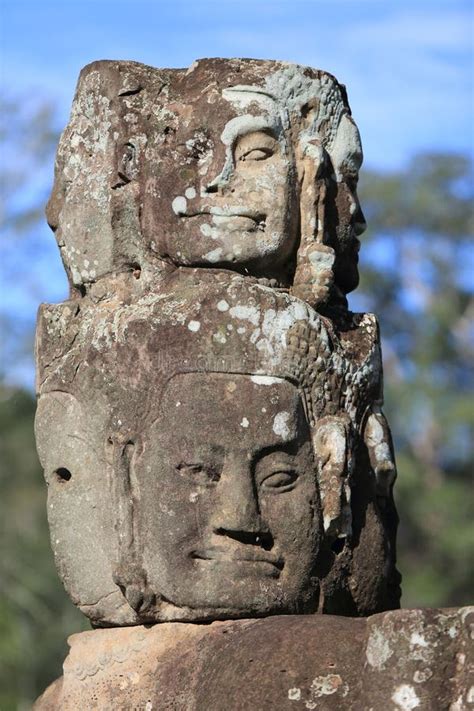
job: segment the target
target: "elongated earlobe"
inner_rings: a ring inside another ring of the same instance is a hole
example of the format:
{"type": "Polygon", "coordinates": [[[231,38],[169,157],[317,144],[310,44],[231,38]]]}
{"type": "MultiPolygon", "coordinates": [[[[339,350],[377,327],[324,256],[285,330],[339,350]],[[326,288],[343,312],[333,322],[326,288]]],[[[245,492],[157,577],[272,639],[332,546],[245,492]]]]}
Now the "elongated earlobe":
{"type": "Polygon", "coordinates": [[[135,443],[127,437],[116,435],[108,439],[108,461],[110,489],[112,494],[112,503],[116,518],[115,525],[117,536],[117,562],[113,571],[113,580],[120,589],[129,604],[137,614],[144,614],[154,602],[154,597],[148,590],[146,574],[141,564],[141,555],[136,522],[136,501],[133,490],[131,469],[132,461],[135,451],[135,443]]]}
{"type": "Polygon", "coordinates": [[[350,535],[352,528],[350,477],[352,466],[352,440],[349,419],[346,415],[326,416],[317,422],[313,437],[313,445],[317,461],[320,492],[323,515],[324,530],[327,534],[336,538],[350,535]]]}
{"type": "Polygon", "coordinates": [[[377,497],[383,500],[388,498],[397,475],[392,440],[389,427],[386,418],[379,406],[373,406],[366,420],[363,437],[368,451],[370,463],[375,475],[377,497]]]}
{"type": "Polygon", "coordinates": [[[324,173],[325,160],[323,149],[318,140],[307,141],[301,150],[300,162],[300,242],[297,253],[297,262],[293,285],[291,290],[294,295],[308,302],[314,307],[325,303],[329,296],[334,278],[333,269],[335,258],[335,253],[333,249],[324,243],[326,184],[324,173]]]}

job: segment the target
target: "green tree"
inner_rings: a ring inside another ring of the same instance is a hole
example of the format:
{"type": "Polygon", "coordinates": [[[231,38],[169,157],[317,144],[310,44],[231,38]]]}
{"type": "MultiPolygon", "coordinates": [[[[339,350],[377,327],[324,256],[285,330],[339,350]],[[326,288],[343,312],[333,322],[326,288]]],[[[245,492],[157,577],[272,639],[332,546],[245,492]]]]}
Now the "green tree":
{"type": "Polygon", "coordinates": [[[0,175],[0,219],[2,226],[0,272],[1,297],[0,304],[0,375],[10,381],[32,383],[34,325],[37,306],[47,293],[50,300],[61,300],[67,292],[66,281],[54,241],[44,218],[44,208],[52,183],[54,155],[59,136],[58,121],[54,107],[48,102],[34,96],[7,97],[0,100],[0,140],[2,144],[3,169],[0,175]]]}
{"type": "Polygon", "coordinates": [[[364,308],[374,311],[380,318],[384,350],[386,407],[394,433],[399,473],[396,495],[401,520],[398,539],[399,565],[404,577],[402,602],[405,607],[462,605],[471,602],[474,583],[470,561],[474,560],[474,498],[472,494],[472,430],[474,423],[471,364],[474,347],[472,283],[473,253],[469,238],[473,230],[473,165],[467,158],[458,155],[424,154],[413,158],[405,171],[387,174],[366,171],[361,186],[361,200],[370,226],[362,252],[362,277],[360,291],[364,308]]]}
{"type": "Polygon", "coordinates": [[[5,711],[28,709],[33,701],[49,683],[61,673],[61,665],[67,651],[66,638],[70,633],[90,627],[68,599],[57,576],[50,546],[46,519],[45,488],[41,469],[36,454],[33,433],[35,399],[29,392],[4,386],[0,389],[0,488],[1,492],[0,535],[1,582],[0,591],[0,710],[5,711]]]}

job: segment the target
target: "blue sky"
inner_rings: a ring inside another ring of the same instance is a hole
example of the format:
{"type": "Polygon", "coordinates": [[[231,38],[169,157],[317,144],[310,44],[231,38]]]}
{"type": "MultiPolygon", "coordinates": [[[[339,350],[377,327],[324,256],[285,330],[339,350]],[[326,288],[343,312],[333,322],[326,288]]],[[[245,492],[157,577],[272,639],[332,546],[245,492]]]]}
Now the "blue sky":
{"type": "MultiPolygon", "coordinates": [[[[347,85],[351,106],[362,135],[366,165],[382,170],[402,168],[416,151],[429,150],[473,152],[473,14],[470,0],[165,0],[0,0],[0,82],[7,96],[44,98],[56,105],[59,128],[66,123],[79,71],[85,64],[97,59],[130,59],[156,66],[189,66],[195,58],[210,56],[237,56],[282,59],[326,69],[347,85]]],[[[16,309],[19,317],[32,326],[38,301],[58,301],[66,295],[66,284],[53,236],[45,224],[21,245],[6,241],[0,263],[3,308],[10,312],[16,309]],[[28,261],[28,248],[36,256],[28,261]]],[[[11,373],[11,378],[31,385],[33,373],[28,359],[11,373]]],[[[52,165],[44,165],[44,175],[52,179],[52,165]]],[[[21,144],[12,152],[21,158],[21,144]]]]}
{"type": "Polygon", "coordinates": [[[65,123],[79,69],[90,61],[105,58],[132,59],[156,66],[187,66],[196,58],[206,56],[247,56],[289,60],[329,70],[347,85],[354,114],[361,129],[367,164],[381,168],[399,167],[416,150],[437,148],[472,151],[473,87],[472,41],[473,33],[472,2],[463,0],[171,0],[0,0],[2,21],[1,53],[3,58],[2,79],[5,89],[15,92],[36,91],[58,103],[60,118],[65,123]]]}

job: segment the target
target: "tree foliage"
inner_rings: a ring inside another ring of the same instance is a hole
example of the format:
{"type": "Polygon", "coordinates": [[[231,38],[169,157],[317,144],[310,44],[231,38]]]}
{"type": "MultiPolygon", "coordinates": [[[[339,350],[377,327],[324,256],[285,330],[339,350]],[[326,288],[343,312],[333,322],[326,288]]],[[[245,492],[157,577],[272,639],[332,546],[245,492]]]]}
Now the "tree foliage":
{"type": "MultiPolygon", "coordinates": [[[[474,415],[469,393],[473,337],[468,316],[473,312],[469,236],[472,232],[472,165],[463,155],[417,155],[404,170],[393,173],[364,172],[360,192],[370,229],[363,239],[360,288],[352,298],[353,309],[374,311],[380,318],[384,346],[386,409],[395,439],[399,472],[396,493],[401,522],[399,534],[399,566],[404,577],[402,603],[407,607],[460,605],[468,602],[473,586],[468,561],[474,557],[473,503],[471,493],[471,438],[474,415]]],[[[46,523],[46,493],[33,441],[34,398],[30,392],[12,385],[10,377],[19,351],[10,346],[3,363],[3,385],[0,390],[1,576],[0,599],[0,708],[4,711],[23,709],[60,673],[68,635],[89,626],[65,595],[54,568],[46,523]]],[[[32,255],[44,263],[46,229],[39,228],[44,198],[50,178],[41,177],[57,136],[48,107],[39,106],[28,114],[12,103],[8,111],[19,119],[11,122],[6,142],[10,148],[13,140],[23,142],[23,160],[15,162],[11,153],[3,174],[5,204],[3,208],[8,240],[3,266],[10,271],[22,261],[31,263],[32,255]],[[33,168],[41,178],[32,183],[30,177],[33,168]]],[[[15,311],[13,301],[3,309],[3,320],[12,341],[31,344],[32,314],[15,311]]],[[[23,289],[31,292],[36,278],[34,270],[23,277],[23,289]]],[[[10,273],[6,283],[13,285],[20,277],[10,273]]]]}
{"type": "Polygon", "coordinates": [[[471,602],[474,583],[470,562],[474,559],[474,503],[472,495],[472,432],[474,421],[471,366],[474,346],[472,282],[473,252],[469,241],[473,226],[473,166],[467,158],[458,155],[426,154],[415,157],[404,171],[391,174],[365,173],[360,192],[370,229],[367,235],[360,290],[363,305],[379,315],[384,347],[386,408],[394,433],[399,473],[396,492],[401,521],[399,533],[399,565],[404,577],[402,602],[405,607],[462,605],[471,602]]]}
{"type": "Polygon", "coordinates": [[[88,625],[66,596],[55,571],[46,520],[45,486],[35,449],[32,429],[35,407],[34,397],[28,392],[2,385],[0,392],[0,486],[1,490],[0,543],[1,576],[0,599],[0,709],[4,711],[28,709],[31,703],[51,681],[61,673],[61,665],[67,650],[66,637],[73,632],[88,628],[88,625]]]}

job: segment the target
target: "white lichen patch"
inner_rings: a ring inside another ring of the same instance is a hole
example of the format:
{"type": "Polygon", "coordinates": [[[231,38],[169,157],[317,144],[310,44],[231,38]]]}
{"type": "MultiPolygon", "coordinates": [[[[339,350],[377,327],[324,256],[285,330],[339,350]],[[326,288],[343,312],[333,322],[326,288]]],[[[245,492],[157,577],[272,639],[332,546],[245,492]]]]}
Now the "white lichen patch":
{"type": "Polygon", "coordinates": [[[193,332],[195,332],[199,331],[201,325],[199,321],[191,320],[188,324],[188,329],[193,332]]]}
{"type": "Polygon", "coordinates": [[[396,688],[391,698],[396,705],[396,708],[402,711],[410,711],[416,708],[421,704],[413,686],[406,684],[402,684],[396,688]]]}
{"type": "MultiPolygon", "coordinates": [[[[255,344],[256,344],[259,338],[261,333],[261,329],[259,328],[257,328],[251,333],[250,338],[250,343],[255,344]]],[[[259,348],[258,344],[257,347],[258,348],[259,348]]]]}
{"type": "Polygon", "coordinates": [[[288,699],[294,701],[299,701],[301,698],[301,689],[295,687],[288,690],[288,699]]]}
{"type": "Polygon", "coordinates": [[[433,672],[428,668],[424,669],[415,671],[413,678],[414,683],[423,683],[430,679],[433,675],[433,672]]]}
{"type": "Polygon", "coordinates": [[[322,697],[332,695],[339,691],[342,692],[342,696],[346,696],[349,690],[348,685],[344,683],[340,675],[338,674],[327,674],[329,675],[315,677],[312,682],[309,691],[309,697],[304,706],[311,711],[320,707],[322,701],[319,701],[322,697]]]}
{"type": "Polygon", "coordinates": [[[217,248],[203,255],[203,256],[208,262],[215,263],[219,261],[221,257],[223,252],[222,248],[217,248]]]}
{"type": "Polygon", "coordinates": [[[229,305],[227,301],[224,298],[217,303],[217,308],[220,312],[224,312],[228,310],[229,309],[229,305]]]}
{"type": "Polygon", "coordinates": [[[338,688],[342,685],[342,680],[339,674],[328,674],[330,675],[316,677],[312,682],[310,689],[311,689],[311,694],[316,697],[320,697],[326,695],[331,695],[337,692],[338,688]]]}
{"type": "Polygon", "coordinates": [[[288,304],[287,308],[280,310],[269,309],[265,312],[262,327],[262,332],[267,338],[284,345],[285,341],[286,332],[293,326],[296,321],[305,319],[307,314],[306,306],[303,303],[295,301],[288,304]]]}
{"type": "Polygon", "coordinates": [[[385,635],[381,629],[373,629],[367,642],[366,655],[367,662],[370,666],[376,669],[382,669],[389,658],[392,656],[393,652],[385,635]]]}
{"type": "Polygon", "coordinates": [[[200,227],[200,231],[204,236],[213,238],[215,232],[211,226],[207,223],[203,223],[200,227]]]}
{"type": "Polygon", "coordinates": [[[409,657],[411,660],[424,662],[424,663],[429,664],[433,658],[434,648],[437,644],[435,641],[430,644],[426,637],[421,624],[418,624],[418,629],[412,629],[409,639],[410,650],[409,657]]]}
{"type": "Polygon", "coordinates": [[[288,425],[288,421],[290,417],[290,413],[286,411],[282,411],[277,414],[274,419],[272,428],[274,433],[284,439],[288,439],[290,433],[288,425]]]}
{"type": "Polygon", "coordinates": [[[183,196],[178,196],[173,199],[172,204],[172,208],[174,213],[179,216],[185,214],[186,214],[187,204],[187,199],[183,196]]]}
{"type": "Polygon", "coordinates": [[[197,195],[196,190],[194,187],[190,187],[185,190],[185,197],[188,199],[194,199],[196,196],[197,195]]]}
{"type": "Polygon", "coordinates": [[[410,644],[414,646],[427,647],[428,647],[428,643],[424,637],[419,633],[415,631],[411,635],[410,640],[410,644]]]}
{"type": "Polygon", "coordinates": [[[457,636],[458,632],[456,625],[452,625],[448,630],[448,634],[451,639],[453,639],[457,636]]]}
{"type": "Polygon", "coordinates": [[[245,417],[243,417],[241,423],[240,421],[240,426],[244,428],[248,428],[250,423],[249,424],[249,420],[245,417]]]}
{"type": "Polygon", "coordinates": [[[240,304],[230,308],[229,313],[231,317],[242,320],[246,320],[250,321],[253,325],[257,326],[260,321],[260,310],[258,306],[250,305],[249,306],[240,304]]]}
{"type": "Polygon", "coordinates": [[[251,381],[256,384],[261,385],[268,385],[277,384],[285,381],[281,378],[272,376],[260,375],[251,375],[251,381]]]}

